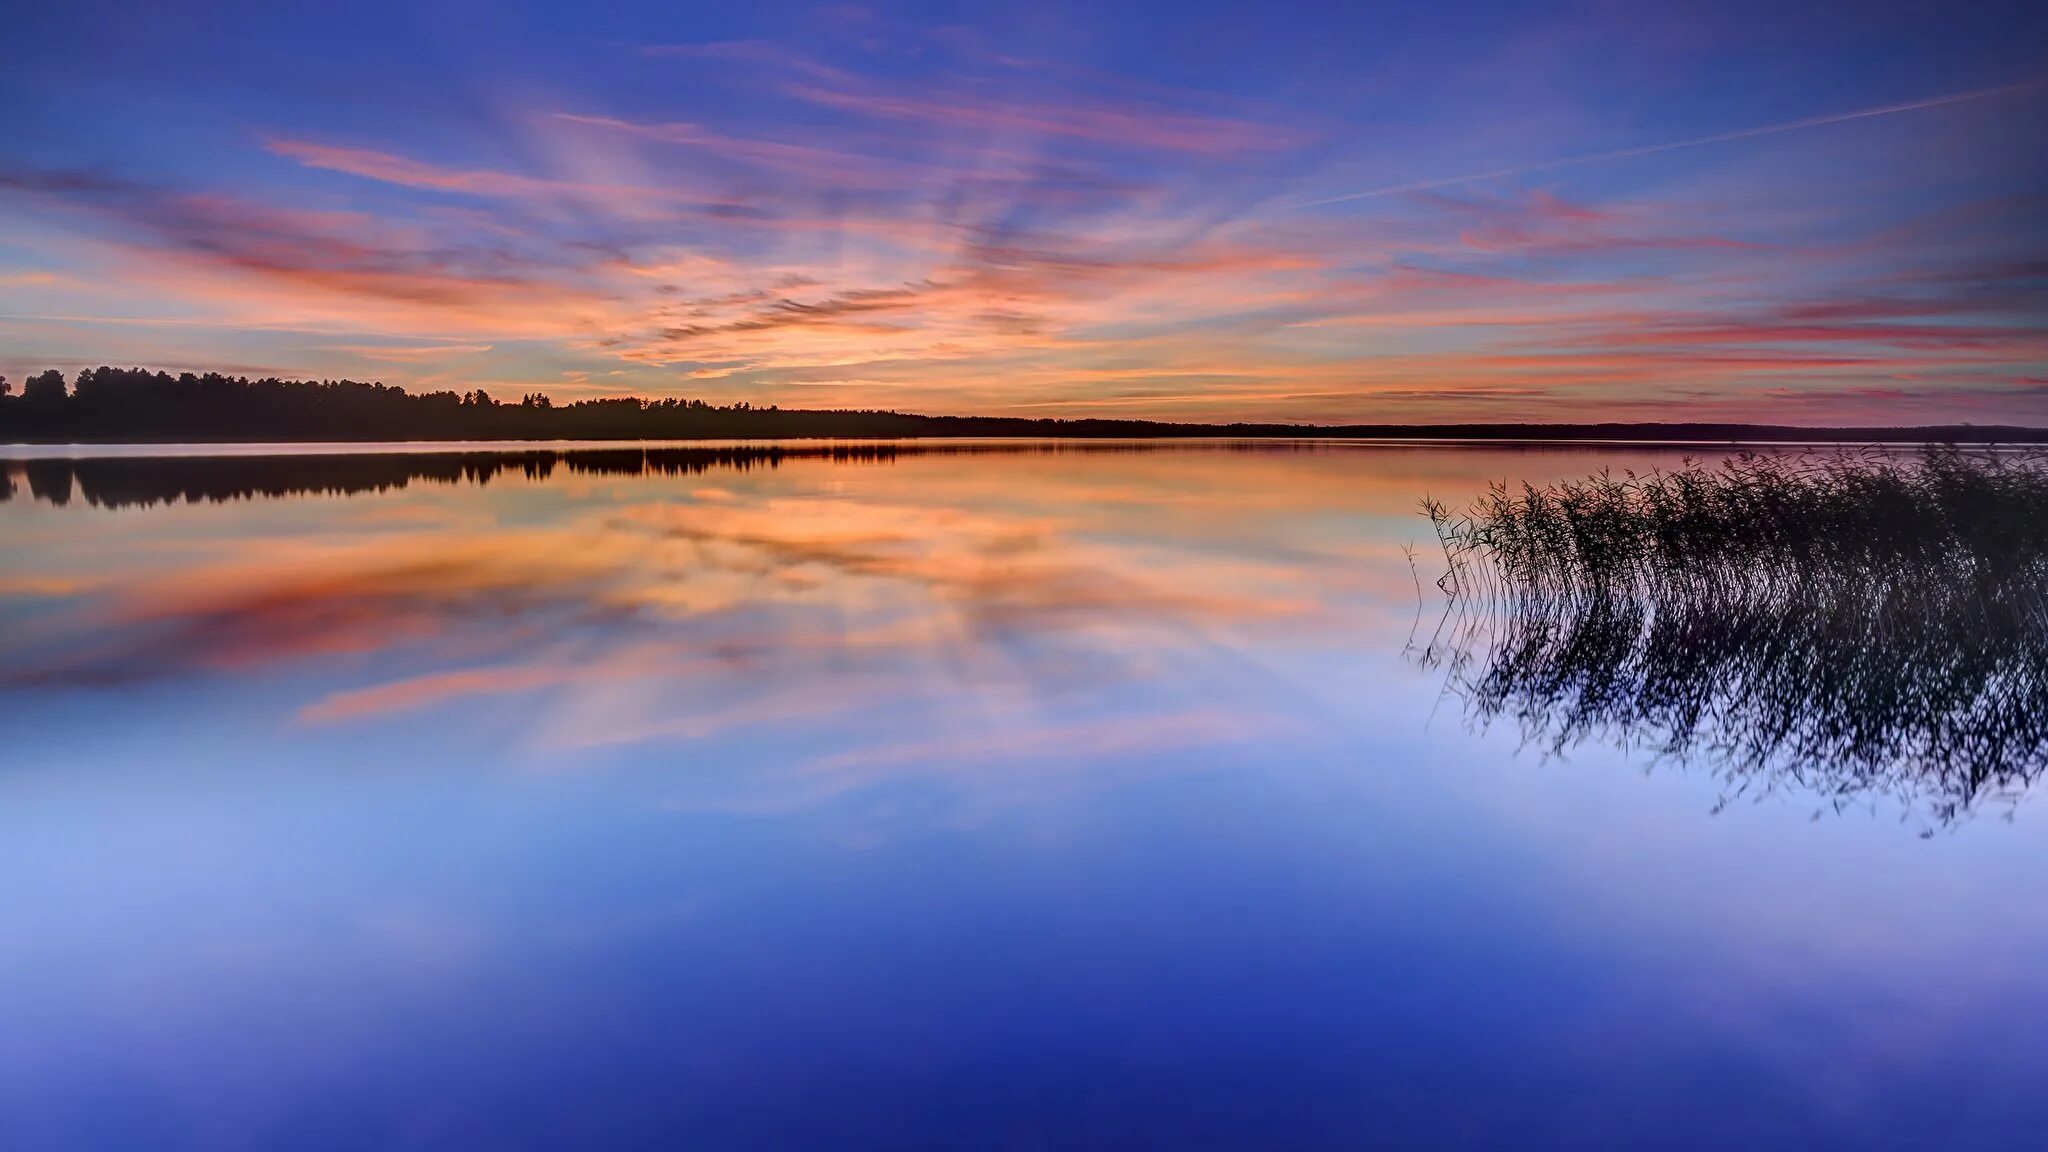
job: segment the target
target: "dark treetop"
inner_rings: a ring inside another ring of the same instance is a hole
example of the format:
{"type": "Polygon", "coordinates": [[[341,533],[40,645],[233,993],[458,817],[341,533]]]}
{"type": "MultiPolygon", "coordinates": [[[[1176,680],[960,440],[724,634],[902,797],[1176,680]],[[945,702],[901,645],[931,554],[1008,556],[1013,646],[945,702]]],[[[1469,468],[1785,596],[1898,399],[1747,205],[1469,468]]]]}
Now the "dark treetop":
{"type": "Polygon", "coordinates": [[[0,442],[159,442],[785,438],[1008,437],[1300,437],[1698,441],[2048,442],[2048,429],[2005,426],[1819,427],[1696,423],[1317,425],[1263,423],[1191,424],[1139,420],[929,416],[874,410],[841,411],[715,406],[699,400],[612,398],[557,405],[538,392],[504,404],[482,391],[409,394],[399,387],[351,381],[290,381],[101,367],[80,372],[70,383],[54,369],[33,376],[20,388],[0,383],[0,442]]]}

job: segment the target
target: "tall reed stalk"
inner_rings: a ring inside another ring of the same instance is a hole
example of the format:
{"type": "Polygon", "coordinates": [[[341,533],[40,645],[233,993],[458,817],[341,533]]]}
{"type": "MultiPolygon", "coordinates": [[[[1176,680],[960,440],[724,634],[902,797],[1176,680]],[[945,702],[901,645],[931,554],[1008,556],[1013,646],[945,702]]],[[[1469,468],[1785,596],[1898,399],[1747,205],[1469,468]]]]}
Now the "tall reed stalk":
{"type": "Polygon", "coordinates": [[[1712,466],[1689,460],[1677,471],[1607,473],[1544,487],[1495,485],[1462,512],[1423,501],[1446,557],[1444,623],[1418,657],[1443,668],[1482,724],[1513,715],[1527,738],[1559,754],[1590,738],[1607,738],[1666,757],[1714,762],[1738,793],[1798,788],[1839,807],[1876,793],[1899,797],[1944,824],[1993,799],[2013,800],[2048,764],[2048,456],[1939,448],[1906,457],[1875,451],[1782,456],[1742,454],[1712,466]]]}

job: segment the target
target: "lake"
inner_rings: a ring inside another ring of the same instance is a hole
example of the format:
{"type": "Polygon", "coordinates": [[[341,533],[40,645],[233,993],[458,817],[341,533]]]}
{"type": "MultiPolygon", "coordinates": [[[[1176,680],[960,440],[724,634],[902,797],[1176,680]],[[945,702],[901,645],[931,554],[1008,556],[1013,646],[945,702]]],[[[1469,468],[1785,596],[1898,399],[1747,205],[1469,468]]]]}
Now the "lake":
{"type": "Polygon", "coordinates": [[[1419,501],[1466,502],[1498,479],[1520,484],[1675,465],[1674,449],[1258,442],[825,444],[264,449],[0,449],[0,527],[0,1147],[67,1148],[1898,1148],[2047,1147],[2048,840],[2023,786],[1978,791],[1952,812],[1799,769],[1664,756],[1640,740],[1543,741],[1539,717],[1478,711],[1440,658],[1444,558],[1419,501]]]}

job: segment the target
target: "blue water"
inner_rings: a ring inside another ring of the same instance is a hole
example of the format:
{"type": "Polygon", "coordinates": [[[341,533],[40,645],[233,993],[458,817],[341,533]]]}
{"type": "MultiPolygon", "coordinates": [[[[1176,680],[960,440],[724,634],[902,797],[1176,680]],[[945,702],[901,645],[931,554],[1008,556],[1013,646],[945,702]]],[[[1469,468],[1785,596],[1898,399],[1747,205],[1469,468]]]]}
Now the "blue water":
{"type": "Polygon", "coordinates": [[[1411,646],[1434,601],[1418,499],[1658,461],[1647,452],[1317,446],[1296,450],[940,455],[629,475],[580,470],[199,502],[116,500],[81,480],[61,505],[14,463],[0,530],[0,1148],[350,1148],[2032,1148],[2048,1146],[2048,908],[2035,898],[2048,848],[2027,798],[1943,828],[1878,796],[1836,807],[1791,785],[1734,796],[1726,776],[1608,746],[1547,757],[1509,725],[1477,728],[1411,646]]]}

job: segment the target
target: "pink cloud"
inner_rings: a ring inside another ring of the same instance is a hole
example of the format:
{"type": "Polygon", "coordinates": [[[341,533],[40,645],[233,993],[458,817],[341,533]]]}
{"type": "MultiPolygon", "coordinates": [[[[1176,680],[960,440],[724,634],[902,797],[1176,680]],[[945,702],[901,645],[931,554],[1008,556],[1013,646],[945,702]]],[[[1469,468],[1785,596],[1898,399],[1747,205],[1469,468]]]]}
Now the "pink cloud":
{"type": "Polygon", "coordinates": [[[813,84],[793,84],[784,89],[791,95],[821,106],[865,116],[995,132],[1062,136],[1127,147],[1219,155],[1292,148],[1304,141],[1295,131],[1233,119],[1157,111],[1138,111],[1077,101],[1065,104],[995,103],[957,92],[927,98],[821,87],[813,84]]]}

